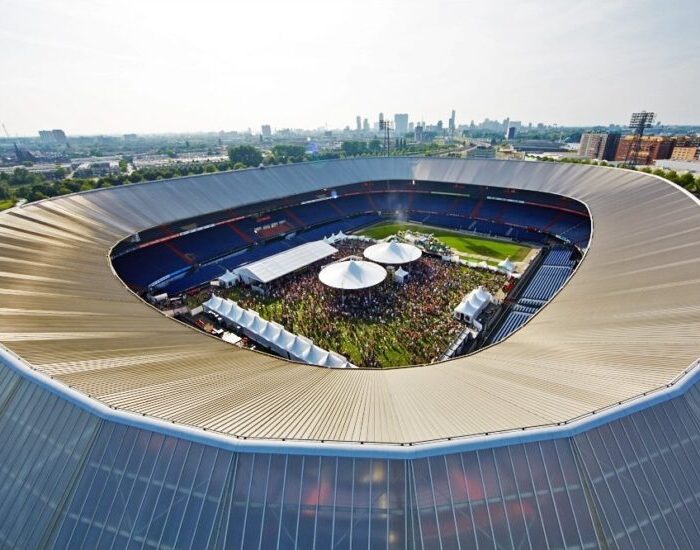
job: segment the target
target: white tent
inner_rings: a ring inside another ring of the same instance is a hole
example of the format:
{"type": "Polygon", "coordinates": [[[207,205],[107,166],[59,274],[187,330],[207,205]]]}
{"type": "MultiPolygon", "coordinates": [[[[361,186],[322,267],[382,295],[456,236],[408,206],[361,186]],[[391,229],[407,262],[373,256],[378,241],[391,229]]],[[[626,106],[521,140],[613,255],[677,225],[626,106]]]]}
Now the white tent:
{"type": "Polygon", "coordinates": [[[332,234],[328,237],[324,237],[323,241],[329,244],[333,244],[339,241],[343,241],[355,236],[346,235],[341,229],[337,234],[332,234]]]}
{"type": "Polygon", "coordinates": [[[288,350],[292,345],[296,337],[296,335],[290,332],[285,329],[283,329],[271,343],[282,356],[289,357],[288,350]]]}
{"type": "Polygon", "coordinates": [[[301,361],[305,361],[308,354],[313,346],[313,342],[309,339],[302,336],[297,335],[287,350],[291,358],[301,361]]]}
{"type": "MultiPolygon", "coordinates": [[[[310,339],[296,335],[286,330],[282,325],[264,319],[255,311],[241,308],[236,302],[213,295],[209,300],[202,305],[205,311],[215,313],[221,317],[227,325],[233,325],[252,340],[287,358],[316,365],[332,368],[356,368],[343,356],[326,350],[313,344],[310,339]]],[[[225,337],[227,341],[237,342],[233,335],[225,337]]]]}
{"type": "Polygon", "coordinates": [[[233,333],[229,332],[224,332],[221,338],[224,341],[235,345],[240,343],[242,339],[240,337],[233,333]]]}
{"type": "Polygon", "coordinates": [[[261,334],[268,342],[272,343],[276,342],[279,336],[284,329],[282,326],[277,323],[270,321],[267,325],[265,329],[261,334]]]}
{"type": "Polygon", "coordinates": [[[239,279],[238,275],[233,273],[228,270],[216,279],[218,282],[220,287],[225,288],[229,288],[233,286],[237,283],[239,279]]]}
{"type": "Polygon", "coordinates": [[[507,274],[511,274],[514,270],[516,266],[512,263],[508,257],[498,264],[498,266],[499,270],[507,274]]]}
{"type": "Polygon", "coordinates": [[[449,255],[445,255],[441,256],[441,259],[446,262],[455,263],[457,264],[460,263],[460,258],[458,255],[454,254],[447,254],[449,255]]]}
{"type": "Polygon", "coordinates": [[[238,268],[235,271],[247,285],[255,282],[266,283],[293,272],[306,266],[337,253],[336,249],[326,242],[322,241],[313,241],[245,265],[238,268]]]}
{"type": "Polygon", "coordinates": [[[329,352],[328,356],[325,360],[323,366],[331,368],[357,368],[353,365],[343,356],[334,352],[329,352]]]}
{"type": "Polygon", "coordinates": [[[394,272],[393,277],[394,281],[398,283],[403,284],[408,276],[410,274],[406,271],[402,269],[404,268],[400,267],[399,268],[399,269],[394,272]]]}
{"type": "Polygon", "coordinates": [[[473,324],[477,318],[491,301],[493,296],[483,287],[481,286],[473,290],[463,298],[459,305],[453,311],[454,317],[462,321],[473,324]]]}
{"type": "Polygon", "coordinates": [[[372,287],[380,283],[386,278],[387,272],[382,266],[373,263],[360,260],[348,260],[337,262],[324,267],[319,274],[319,280],[324,284],[330,287],[345,290],[354,290],[372,287]]]}
{"type": "Polygon", "coordinates": [[[393,242],[381,242],[370,246],[364,250],[364,256],[368,259],[375,262],[383,264],[392,265],[406,264],[415,261],[420,258],[422,254],[421,250],[412,244],[393,242]]]}

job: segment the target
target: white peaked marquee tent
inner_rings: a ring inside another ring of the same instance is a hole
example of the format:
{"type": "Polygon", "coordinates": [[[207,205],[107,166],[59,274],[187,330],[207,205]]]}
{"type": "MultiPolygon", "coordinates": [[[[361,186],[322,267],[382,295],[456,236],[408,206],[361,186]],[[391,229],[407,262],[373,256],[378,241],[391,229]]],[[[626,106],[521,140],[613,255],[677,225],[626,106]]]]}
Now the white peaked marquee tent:
{"type": "Polygon", "coordinates": [[[515,267],[514,263],[508,258],[507,258],[498,264],[498,266],[499,270],[507,274],[511,274],[514,271],[515,267]]]}
{"type": "Polygon", "coordinates": [[[465,322],[472,324],[481,313],[492,300],[492,296],[483,286],[479,286],[464,297],[460,304],[453,310],[454,317],[465,322]]]}
{"type": "Polygon", "coordinates": [[[225,288],[229,288],[235,285],[235,283],[239,281],[240,277],[238,275],[231,272],[227,269],[224,274],[220,275],[216,280],[218,281],[220,287],[225,288]]]}
{"type": "Polygon", "coordinates": [[[364,252],[365,258],[378,263],[390,265],[397,265],[410,263],[420,258],[422,254],[421,250],[414,245],[392,241],[393,242],[381,242],[368,247],[364,252]]]}
{"type": "Polygon", "coordinates": [[[244,335],[285,358],[310,364],[332,368],[357,368],[342,355],[328,351],[315,345],[312,340],[289,332],[282,325],[263,319],[257,312],[240,307],[236,302],[213,295],[203,306],[205,312],[212,312],[220,315],[226,324],[235,326],[244,335]]]}
{"type": "Polygon", "coordinates": [[[381,266],[370,262],[359,260],[347,260],[331,264],[323,268],[319,274],[319,280],[324,284],[330,287],[345,290],[355,290],[367,288],[375,286],[382,282],[387,276],[386,270],[381,266]]]}

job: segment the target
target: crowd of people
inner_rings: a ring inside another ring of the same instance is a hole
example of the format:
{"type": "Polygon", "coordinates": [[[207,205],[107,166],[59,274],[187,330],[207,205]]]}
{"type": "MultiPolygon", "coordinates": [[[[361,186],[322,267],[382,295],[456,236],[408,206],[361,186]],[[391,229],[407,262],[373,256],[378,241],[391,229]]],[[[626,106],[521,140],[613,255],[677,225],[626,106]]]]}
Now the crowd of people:
{"type": "Polygon", "coordinates": [[[384,367],[428,363],[438,358],[464,327],[452,317],[452,310],[470,290],[482,284],[494,292],[504,284],[505,276],[449,263],[437,258],[425,256],[405,267],[410,273],[404,285],[394,282],[391,274],[380,284],[372,288],[356,291],[342,291],[328,287],[319,281],[318,274],[325,263],[342,259],[352,255],[360,256],[367,244],[354,241],[344,241],[334,245],[339,251],[336,256],[270,283],[264,296],[240,285],[229,292],[229,297],[244,307],[256,310],[263,318],[280,323],[289,331],[311,338],[317,345],[344,355],[354,364],[364,367],[384,367]]]}

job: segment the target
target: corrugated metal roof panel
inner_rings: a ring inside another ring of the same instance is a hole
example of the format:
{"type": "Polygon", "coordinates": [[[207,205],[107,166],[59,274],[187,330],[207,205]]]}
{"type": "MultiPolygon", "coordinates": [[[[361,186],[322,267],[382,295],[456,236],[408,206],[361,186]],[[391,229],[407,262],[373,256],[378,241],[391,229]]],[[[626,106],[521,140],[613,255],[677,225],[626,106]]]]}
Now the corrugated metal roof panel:
{"type": "Polygon", "coordinates": [[[700,211],[696,201],[676,187],[646,174],[578,165],[444,159],[391,158],[325,162],[226,173],[117,187],[49,200],[0,215],[0,341],[38,369],[112,406],[242,437],[315,440],[411,443],[562,422],[662,386],[681,374],[700,354],[700,211]],[[592,213],[594,229],[590,250],[569,283],[528,325],[502,343],[474,355],[433,366],[382,371],[327,369],[292,363],[225,344],[162,316],[130,293],[112,273],[108,258],[110,246],[129,234],[178,219],[298,193],[359,182],[391,179],[422,180],[518,188],[562,194],[586,203],[592,213]]]}

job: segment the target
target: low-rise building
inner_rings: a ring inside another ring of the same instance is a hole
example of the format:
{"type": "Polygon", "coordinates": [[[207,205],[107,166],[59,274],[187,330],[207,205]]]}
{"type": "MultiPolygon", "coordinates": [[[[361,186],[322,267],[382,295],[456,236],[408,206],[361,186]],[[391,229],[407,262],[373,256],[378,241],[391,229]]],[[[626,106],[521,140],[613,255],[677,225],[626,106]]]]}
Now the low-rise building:
{"type": "Polygon", "coordinates": [[[665,159],[669,159],[675,143],[675,138],[668,136],[642,136],[640,139],[638,149],[635,145],[636,136],[632,135],[628,135],[621,138],[618,144],[614,160],[640,165],[646,165],[653,164],[656,160],[665,159]]]}
{"type": "Polygon", "coordinates": [[[112,174],[117,174],[120,172],[118,162],[110,161],[100,161],[102,162],[82,163],[76,168],[74,174],[75,177],[100,177],[112,174]]]}
{"type": "Polygon", "coordinates": [[[482,145],[478,145],[466,150],[465,157],[469,159],[482,158],[495,158],[496,151],[494,147],[490,146],[482,145]]]}
{"type": "Polygon", "coordinates": [[[674,146],[670,159],[676,161],[692,161],[698,158],[699,146],[674,146]]]}

